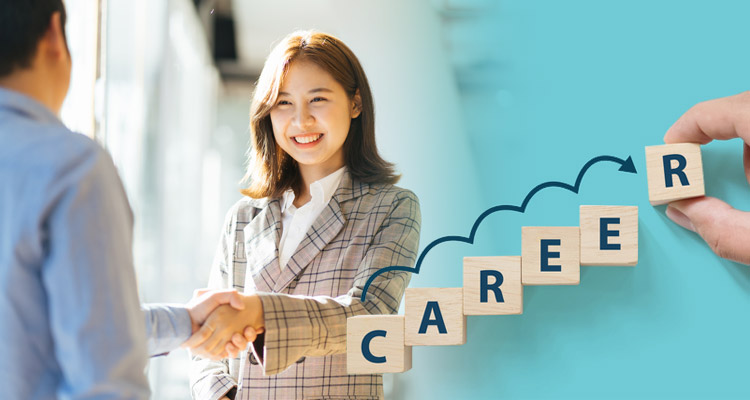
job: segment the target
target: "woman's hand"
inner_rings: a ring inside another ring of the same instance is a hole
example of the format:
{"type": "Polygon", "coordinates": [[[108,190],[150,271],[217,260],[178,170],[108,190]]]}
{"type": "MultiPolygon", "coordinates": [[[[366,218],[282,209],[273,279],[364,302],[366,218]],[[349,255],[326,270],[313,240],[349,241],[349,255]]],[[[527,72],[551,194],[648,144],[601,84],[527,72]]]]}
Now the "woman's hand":
{"type": "Polygon", "coordinates": [[[212,359],[221,359],[234,352],[229,350],[242,350],[247,346],[247,342],[253,342],[259,334],[263,332],[264,322],[262,303],[257,295],[241,295],[245,307],[241,310],[225,305],[220,306],[208,317],[203,325],[185,343],[184,347],[190,347],[193,354],[212,359]]]}

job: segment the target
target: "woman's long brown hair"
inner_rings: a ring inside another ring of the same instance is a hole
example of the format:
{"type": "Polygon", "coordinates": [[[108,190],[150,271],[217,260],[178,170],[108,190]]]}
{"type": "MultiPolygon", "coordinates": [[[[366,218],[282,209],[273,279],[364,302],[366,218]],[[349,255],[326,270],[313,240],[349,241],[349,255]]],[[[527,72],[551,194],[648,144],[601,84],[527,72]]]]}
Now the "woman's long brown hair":
{"type": "Polygon", "coordinates": [[[301,177],[296,161],[278,146],[275,141],[270,116],[271,110],[275,104],[285,75],[292,61],[301,60],[312,62],[326,71],[343,87],[350,99],[359,91],[362,109],[358,117],[352,119],[347,138],[343,144],[345,163],[353,179],[368,183],[396,183],[401,176],[395,174],[394,165],[386,161],[379,155],[375,141],[374,106],[371,92],[365,73],[354,53],[336,37],[316,31],[298,31],[287,36],[274,48],[266,61],[256,86],[250,112],[251,146],[245,180],[249,180],[249,187],[240,192],[253,198],[278,197],[288,189],[300,190],[301,177]]]}

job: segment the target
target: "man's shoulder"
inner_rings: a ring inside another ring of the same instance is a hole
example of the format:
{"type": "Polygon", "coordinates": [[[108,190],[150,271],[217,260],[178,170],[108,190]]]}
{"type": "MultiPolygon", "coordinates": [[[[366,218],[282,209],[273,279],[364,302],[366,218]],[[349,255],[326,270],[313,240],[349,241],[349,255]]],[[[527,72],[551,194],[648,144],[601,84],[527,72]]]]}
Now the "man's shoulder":
{"type": "Polygon", "coordinates": [[[73,188],[85,187],[96,190],[116,190],[121,191],[119,178],[111,158],[104,149],[93,140],[81,134],[72,132],[60,124],[52,124],[36,123],[32,120],[16,121],[12,124],[0,124],[0,175],[8,188],[17,193],[16,200],[29,203],[28,208],[44,207],[57,201],[59,197],[73,188]]]}
{"type": "Polygon", "coordinates": [[[76,133],[69,130],[61,124],[47,124],[18,118],[12,124],[0,125],[0,142],[2,146],[0,153],[0,163],[3,168],[12,168],[21,173],[32,173],[39,176],[50,174],[55,175],[62,172],[69,171],[83,164],[96,164],[105,154],[104,150],[93,140],[81,134],[76,133]]]}

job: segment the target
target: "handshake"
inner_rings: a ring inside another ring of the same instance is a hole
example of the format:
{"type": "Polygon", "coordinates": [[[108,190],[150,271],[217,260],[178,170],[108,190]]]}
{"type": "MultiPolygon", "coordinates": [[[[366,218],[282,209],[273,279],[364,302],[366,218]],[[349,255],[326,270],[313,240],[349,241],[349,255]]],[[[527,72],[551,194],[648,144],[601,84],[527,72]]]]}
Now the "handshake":
{"type": "Polygon", "coordinates": [[[185,305],[192,322],[192,335],[181,347],[190,349],[191,354],[214,360],[218,360],[229,357],[235,357],[251,343],[255,341],[258,335],[264,332],[264,320],[262,303],[257,295],[246,295],[239,293],[235,290],[215,290],[201,289],[195,291],[192,300],[185,305]]]}

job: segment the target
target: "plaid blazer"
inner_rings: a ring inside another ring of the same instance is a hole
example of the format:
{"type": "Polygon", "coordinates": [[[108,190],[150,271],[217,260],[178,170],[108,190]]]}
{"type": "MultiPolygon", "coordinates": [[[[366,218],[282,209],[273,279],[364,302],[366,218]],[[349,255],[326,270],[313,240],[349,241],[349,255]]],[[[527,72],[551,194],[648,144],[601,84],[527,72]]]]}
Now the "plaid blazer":
{"type": "Polygon", "coordinates": [[[380,275],[369,287],[366,302],[360,302],[364,282],[377,270],[392,265],[413,266],[417,255],[421,216],[417,197],[410,191],[388,184],[369,184],[356,181],[346,172],[328,205],[316,219],[285,268],[280,269],[278,245],[282,229],[280,199],[262,199],[242,198],[229,212],[209,281],[211,288],[235,288],[242,292],[259,294],[263,305],[265,320],[265,333],[245,352],[236,359],[217,362],[194,357],[191,372],[192,397],[203,400],[217,400],[233,387],[238,386],[237,399],[367,399],[383,397],[382,375],[348,375],[346,371],[346,321],[349,316],[368,314],[396,314],[411,273],[395,271],[380,275]]]}

